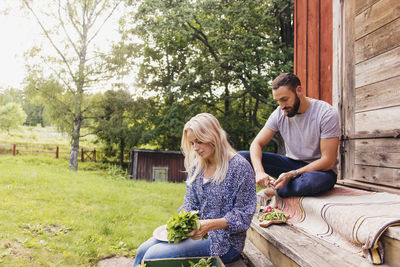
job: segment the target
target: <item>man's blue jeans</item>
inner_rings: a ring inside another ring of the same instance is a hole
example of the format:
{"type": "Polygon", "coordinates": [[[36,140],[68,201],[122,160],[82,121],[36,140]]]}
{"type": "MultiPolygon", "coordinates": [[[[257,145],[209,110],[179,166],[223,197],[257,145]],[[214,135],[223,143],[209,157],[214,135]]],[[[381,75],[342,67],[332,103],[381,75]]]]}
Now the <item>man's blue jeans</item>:
{"type": "MultiPolygon", "coordinates": [[[[137,251],[136,256],[134,260],[133,267],[135,267],[139,264],[145,259],[154,259],[171,258],[194,257],[210,257],[210,239],[201,240],[203,239],[195,240],[187,239],[177,244],[160,241],[152,237],[140,245],[137,251]]],[[[234,261],[239,258],[240,254],[235,249],[231,248],[228,253],[222,256],[221,259],[224,263],[228,263],[234,261]]]]}
{"type": "MultiPolygon", "coordinates": [[[[327,171],[315,171],[307,172],[292,180],[283,188],[276,191],[276,192],[280,197],[284,198],[292,196],[313,196],[331,190],[337,181],[337,175],[331,170],[327,171]]],[[[262,152],[262,162],[265,172],[274,178],[278,178],[281,173],[287,172],[298,169],[308,164],[306,161],[295,160],[282,155],[266,152],[262,152]]],[[[238,153],[244,157],[250,162],[250,151],[239,151],[238,153]]]]}

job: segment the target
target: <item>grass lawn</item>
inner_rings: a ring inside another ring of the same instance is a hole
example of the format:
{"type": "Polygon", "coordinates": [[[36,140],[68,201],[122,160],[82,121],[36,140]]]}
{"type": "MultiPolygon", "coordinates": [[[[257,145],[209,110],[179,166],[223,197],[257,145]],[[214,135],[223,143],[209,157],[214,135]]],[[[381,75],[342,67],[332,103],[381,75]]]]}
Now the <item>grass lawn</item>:
{"type": "Polygon", "coordinates": [[[141,181],[131,181],[124,179],[114,171],[99,170],[99,164],[89,163],[79,163],[79,172],[69,171],[67,160],[33,156],[10,156],[2,155],[0,161],[0,265],[5,266],[86,266],[95,265],[102,258],[114,255],[134,256],[138,246],[149,237],[157,226],[164,224],[171,215],[183,202],[185,184],[161,183],[152,183],[141,181]]]}

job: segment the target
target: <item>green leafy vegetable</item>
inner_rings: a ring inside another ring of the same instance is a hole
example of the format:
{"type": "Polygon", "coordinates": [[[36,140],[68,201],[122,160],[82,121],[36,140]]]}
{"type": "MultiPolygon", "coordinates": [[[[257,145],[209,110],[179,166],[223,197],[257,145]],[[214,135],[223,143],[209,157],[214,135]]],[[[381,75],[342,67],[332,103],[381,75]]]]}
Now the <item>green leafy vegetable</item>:
{"type": "MultiPolygon", "coordinates": [[[[166,229],[168,233],[168,242],[172,241],[176,244],[184,239],[189,238],[185,235],[191,232],[195,229],[200,229],[200,221],[198,215],[198,211],[193,211],[187,212],[182,209],[179,214],[175,212],[172,217],[168,220],[166,229]]],[[[204,239],[208,238],[208,234],[202,238],[204,239]]]]}
{"type": "Polygon", "coordinates": [[[204,258],[200,259],[197,263],[191,262],[193,261],[189,261],[190,267],[214,267],[216,266],[212,264],[212,257],[211,257],[207,259],[204,258]]]}
{"type": "Polygon", "coordinates": [[[276,220],[280,220],[284,222],[286,222],[286,217],[282,211],[280,209],[274,208],[269,211],[258,216],[259,221],[267,220],[270,221],[276,220]]]}

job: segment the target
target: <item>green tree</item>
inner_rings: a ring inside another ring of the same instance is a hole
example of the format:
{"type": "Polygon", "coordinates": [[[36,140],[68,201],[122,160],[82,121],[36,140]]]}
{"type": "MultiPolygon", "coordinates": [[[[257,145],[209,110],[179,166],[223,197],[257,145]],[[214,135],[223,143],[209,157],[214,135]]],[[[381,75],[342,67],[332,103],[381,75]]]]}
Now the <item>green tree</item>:
{"type": "Polygon", "coordinates": [[[114,146],[117,146],[119,162],[122,167],[124,162],[124,156],[128,149],[143,144],[145,132],[153,128],[153,124],[147,119],[150,110],[154,107],[153,100],[140,98],[134,99],[128,91],[124,90],[110,90],[102,94],[98,94],[93,97],[91,103],[94,108],[92,112],[94,120],[90,127],[97,137],[106,144],[105,151],[107,156],[113,156],[114,146]]]}
{"type": "Polygon", "coordinates": [[[16,129],[20,126],[25,122],[27,116],[23,109],[16,103],[10,102],[3,106],[0,106],[0,130],[7,130],[9,135],[9,133],[11,129],[16,129]]]}
{"type": "MultiPolygon", "coordinates": [[[[47,75],[41,80],[55,80],[61,85],[59,94],[48,93],[42,93],[42,97],[48,97],[45,103],[51,103],[52,117],[63,126],[71,137],[70,161],[69,166],[72,170],[77,170],[78,164],[79,141],[81,136],[81,128],[86,118],[86,114],[90,109],[88,97],[90,90],[98,86],[99,80],[103,78],[104,64],[101,51],[95,44],[96,37],[122,1],[118,0],[67,0],[49,1],[48,5],[40,1],[22,0],[25,6],[32,14],[41,28],[45,36],[55,51],[56,56],[46,55],[41,50],[33,49],[29,55],[33,58],[39,58],[39,62],[36,66],[30,65],[30,72],[41,69],[43,64],[53,71],[51,76],[47,75]]],[[[36,90],[40,90],[44,87],[38,86],[36,90]]]]}
{"type": "MultiPolygon", "coordinates": [[[[185,107],[197,106],[196,111],[207,111],[215,114],[221,121],[224,127],[230,134],[236,148],[247,148],[251,140],[263,124],[259,120],[264,120],[276,105],[271,99],[270,81],[280,73],[292,70],[293,46],[293,0],[252,0],[248,1],[238,0],[218,1],[214,0],[182,1],[143,0],[135,3],[138,11],[130,16],[133,20],[125,19],[134,27],[126,29],[123,44],[133,50],[132,54],[141,55],[143,59],[139,62],[138,87],[147,92],[158,94],[164,109],[170,112],[160,112],[158,128],[176,132],[186,117],[181,114],[185,107]],[[171,129],[170,118],[179,118],[180,122],[172,125],[175,129],[171,129]],[[134,36],[143,41],[130,43],[134,36]]],[[[163,140],[161,135],[163,131],[159,131],[160,135],[153,140],[163,140]]],[[[178,142],[174,141],[171,147],[178,147],[178,142]]]]}

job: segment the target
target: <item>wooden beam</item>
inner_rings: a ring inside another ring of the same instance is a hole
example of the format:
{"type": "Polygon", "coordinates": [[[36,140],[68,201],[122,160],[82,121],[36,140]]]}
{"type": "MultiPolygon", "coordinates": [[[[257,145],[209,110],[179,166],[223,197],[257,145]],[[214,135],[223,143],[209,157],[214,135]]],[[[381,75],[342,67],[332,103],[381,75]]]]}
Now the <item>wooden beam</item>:
{"type": "Polygon", "coordinates": [[[344,185],[352,187],[366,190],[370,191],[379,192],[385,192],[397,194],[400,194],[400,189],[384,186],[362,182],[352,180],[348,179],[343,179],[345,180],[338,180],[337,183],[338,184],[344,185]]]}
{"type": "MultiPolygon", "coordinates": [[[[343,103],[341,113],[343,132],[344,135],[350,135],[354,134],[354,123],[355,125],[354,117],[355,95],[355,82],[354,59],[354,24],[355,0],[345,0],[343,6],[344,13],[343,14],[343,41],[342,46],[343,50],[342,57],[343,55],[342,80],[342,99],[343,103]]],[[[344,178],[349,177],[353,177],[354,163],[354,141],[350,140],[351,141],[342,141],[341,145],[342,147],[341,155],[342,169],[341,177],[344,178]]]]}

